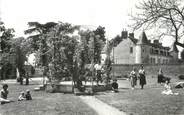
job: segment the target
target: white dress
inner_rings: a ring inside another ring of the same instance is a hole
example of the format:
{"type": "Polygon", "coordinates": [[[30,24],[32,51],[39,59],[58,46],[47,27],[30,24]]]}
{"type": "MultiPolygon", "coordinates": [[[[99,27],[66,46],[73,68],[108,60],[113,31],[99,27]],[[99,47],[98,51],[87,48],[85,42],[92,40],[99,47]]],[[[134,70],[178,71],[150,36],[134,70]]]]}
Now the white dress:
{"type": "Polygon", "coordinates": [[[165,90],[161,92],[163,93],[161,94],[170,95],[178,95],[178,93],[173,93],[172,89],[171,91],[171,86],[167,84],[164,85],[165,90]]]}

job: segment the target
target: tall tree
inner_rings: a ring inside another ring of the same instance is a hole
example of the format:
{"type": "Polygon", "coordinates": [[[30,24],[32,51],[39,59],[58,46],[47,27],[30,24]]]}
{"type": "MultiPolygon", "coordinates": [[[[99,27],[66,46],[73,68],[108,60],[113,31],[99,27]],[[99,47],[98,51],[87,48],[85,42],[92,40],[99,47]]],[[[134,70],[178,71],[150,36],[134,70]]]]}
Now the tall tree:
{"type": "Polygon", "coordinates": [[[136,7],[138,11],[138,13],[134,15],[131,16],[134,22],[131,26],[135,30],[142,28],[147,29],[154,29],[158,30],[159,28],[160,32],[157,32],[158,36],[158,37],[171,36],[175,38],[175,40],[176,44],[182,47],[184,47],[184,44],[179,42],[179,38],[180,40],[183,36],[184,30],[184,8],[183,1],[181,0],[143,0],[143,1],[139,3],[136,7]]]}
{"type": "Polygon", "coordinates": [[[57,23],[53,22],[48,22],[44,24],[42,24],[38,22],[28,22],[29,28],[30,29],[25,30],[25,34],[32,34],[32,35],[28,37],[31,40],[30,44],[31,43],[33,49],[30,51],[38,51],[38,50],[40,51],[40,55],[41,65],[44,66],[48,66],[48,62],[47,64],[48,61],[46,52],[48,51],[48,47],[46,42],[47,42],[46,34],[50,31],[50,29],[57,25],[57,23]]]}
{"type": "Polygon", "coordinates": [[[50,55],[52,56],[50,56],[52,60],[50,62],[53,66],[53,77],[57,79],[58,80],[62,79],[64,77],[73,76],[73,58],[75,53],[77,42],[77,38],[72,35],[75,30],[79,29],[79,27],[78,26],[74,26],[68,23],[65,23],[59,22],[58,25],[57,25],[53,28],[51,30],[47,35],[47,36],[49,39],[49,50],[50,48],[52,52],[50,55]]]}
{"type": "Polygon", "coordinates": [[[184,62],[184,50],[182,50],[181,54],[181,58],[184,62]]]}
{"type": "Polygon", "coordinates": [[[6,28],[3,22],[0,22],[0,34],[1,32],[0,40],[2,41],[0,41],[2,53],[6,53],[4,52],[8,53],[10,50],[11,46],[10,41],[14,36],[13,32],[14,34],[14,29],[12,28],[6,28]]]}

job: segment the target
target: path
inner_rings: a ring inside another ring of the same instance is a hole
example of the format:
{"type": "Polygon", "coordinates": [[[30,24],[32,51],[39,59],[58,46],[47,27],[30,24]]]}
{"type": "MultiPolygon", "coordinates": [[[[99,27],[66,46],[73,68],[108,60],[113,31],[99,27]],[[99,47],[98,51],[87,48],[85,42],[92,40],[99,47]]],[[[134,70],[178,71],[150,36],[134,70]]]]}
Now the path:
{"type": "Polygon", "coordinates": [[[123,112],[118,110],[118,109],[115,108],[99,100],[93,96],[79,96],[83,101],[84,102],[89,106],[95,110],[99,115],[125,115],[127,114],[123,112]]]}

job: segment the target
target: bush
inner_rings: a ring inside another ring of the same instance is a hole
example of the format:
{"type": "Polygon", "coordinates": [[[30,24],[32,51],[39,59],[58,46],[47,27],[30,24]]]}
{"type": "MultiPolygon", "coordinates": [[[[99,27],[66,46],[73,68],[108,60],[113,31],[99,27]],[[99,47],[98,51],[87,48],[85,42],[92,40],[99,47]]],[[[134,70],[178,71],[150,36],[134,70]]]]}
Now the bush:
{"type": "Polygon", "coordinates": [[[181,80],[184,80],[184,75],[180,75],[177,77],[181,80]]]}

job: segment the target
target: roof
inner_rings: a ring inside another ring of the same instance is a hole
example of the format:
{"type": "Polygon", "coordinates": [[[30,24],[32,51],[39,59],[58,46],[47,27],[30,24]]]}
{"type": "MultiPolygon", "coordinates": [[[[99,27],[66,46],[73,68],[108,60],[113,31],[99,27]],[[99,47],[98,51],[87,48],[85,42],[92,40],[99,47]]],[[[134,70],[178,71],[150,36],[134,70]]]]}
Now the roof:
{"type": "Polygon", "coordinates": [[[168,51],[171,52],[179,52],[177,46],[176,48],[176,43],[174,42],[171,46],[170,50],[168,51]]]}
{"type": "Polygon", "coordinates": [[[137,44],[148,44],[148,40],[146,35],[144,31],[143,31],[140,36],[138,41],[137,44]]]}
{"type": "Polygon", "coordinates": [[[135,44],[137,44],[138,40],[134,38],[130,37],[127,37],[135,44]]]}

